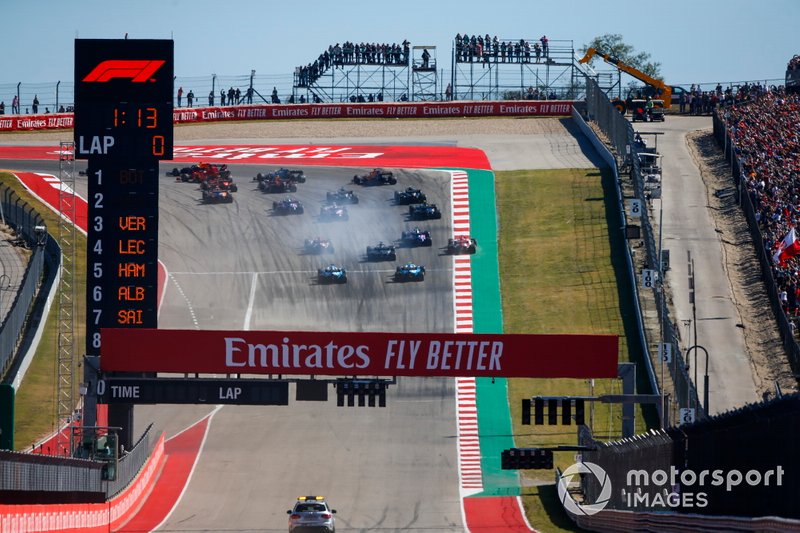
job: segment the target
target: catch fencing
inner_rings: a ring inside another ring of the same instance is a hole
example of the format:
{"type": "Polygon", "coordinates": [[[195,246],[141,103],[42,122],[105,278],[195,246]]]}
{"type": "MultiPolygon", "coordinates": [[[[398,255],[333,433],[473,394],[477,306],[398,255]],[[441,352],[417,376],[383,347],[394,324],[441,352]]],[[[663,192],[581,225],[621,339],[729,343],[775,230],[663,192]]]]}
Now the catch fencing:
{"type": "Polygon", "coordinates": [[[0,451],[0,500],[4,503],[27,504],[78,503],[100,503],[108,500],[120,493],[131,484],[147,461],[153,449],[151,424],[132,448],[128,450],[115,462],[71,458],[6,451],[0,451]],[[109,476],[109,467],[116,471],[114,476],[109,476]],[[106,477],[116,477],[112,480],[105,479],[106,477]]]}
{"type": "MultiPolygon", "coordinates": [[[[658,356],[658,344],[665,343],[679,348],[680,344],[679,333],[670,316],[666,295],[660,282],[653,283],[651,288],[643,287],[639,269],[647,268],[658,271],[659,280],[663,280],[664,266],[649,209],[642,209],[639,221],[644,254],[639,253],[634,268],[634,275],[641,308],[655,308],[659,326],[646,331],[648,338],[647,354],[653,367],[668,370],[671,380],[671,390],[663,378],[660,386],[663,391],[671,391],[671,398],[662,413],[663,427],[678,422],[679,409],[690,408],[695,410],[697,419],[707,416],[698,398],[697,389],[689,376],[683,355],[679,349],[672,349],[673,356],[670,363],[663,363],[658,356]],[[678,409],[669,409],[672,405],[678,409]]],[[[587,78],[587,111],[589,118],[605,136],[615,156],[622,188],[626,200],[637,198],[642,206],[650,206],[654,193],[652,186],[648,186],[639,154],[646,153],[651,149],[636,141],[634,129],[628,120],[612,104],[608,97],[594,80],[587,78]]]]}
{"type": "Polygon", "coordinates": [[[48,236],[42,217],[10,187],[4,185],[0,187],[0,216],[15,232],[18,237],[12,244],[29,249],[31,253],[18,290],[15,295],[11,308],[0,326],[0,376],[6,376],[15,361],[15,356],[26,331],[26,325],[30,317],[30,309],[37,295],[46,267],[58,266],[60,258],[60,251],[56,242],[48,236]]]}

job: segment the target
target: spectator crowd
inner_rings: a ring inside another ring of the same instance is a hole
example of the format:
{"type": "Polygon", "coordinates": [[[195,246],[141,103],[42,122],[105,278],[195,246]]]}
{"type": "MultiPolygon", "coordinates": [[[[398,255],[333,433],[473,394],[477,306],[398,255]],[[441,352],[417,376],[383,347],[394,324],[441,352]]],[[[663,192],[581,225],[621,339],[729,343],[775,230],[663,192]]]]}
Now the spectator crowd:
{"type": "Polygon", "coordinates": [[[347,65],[407,66],[409,62],[410,50],[410,42],[405,40],[401,43],[388,44],[368,43],[355,43],[348,41],[329,46],[327,50],[323,51],[315,61],[304,66],[295,68],[296,86],[305,87],[312,85],[319,77],[332,68],[342,68],[347,65]]]}
{"type": "Polygon", "coordinates": [[[484,36],[477,35],[457,34],[455,38],[455,53],[457,63],[538,63],[549,58],[549,39],[544,35],[537,41],[532,41],[521,39],[512,41],[506,40],[499,40],[497,36],[491,37],[488,33],[484,36]]]}
{"type": "MultiPolygon", "coordinates": [[[[720,109],[719,113],[732,137],[735,152],[741,163],[742,176],[746,184],[746,190],[753,206],[765,249],[771,257],[790,230],[800,224],[800,110],[800,95],[786,93],[782,87],[767,87],[759,85],[746,85],[734,94],[730,104],[720,109]]],[[[800,318],[800,255],[782,262],[773,260],[772,271],[783,307],[792,325],[800,318]]]]}

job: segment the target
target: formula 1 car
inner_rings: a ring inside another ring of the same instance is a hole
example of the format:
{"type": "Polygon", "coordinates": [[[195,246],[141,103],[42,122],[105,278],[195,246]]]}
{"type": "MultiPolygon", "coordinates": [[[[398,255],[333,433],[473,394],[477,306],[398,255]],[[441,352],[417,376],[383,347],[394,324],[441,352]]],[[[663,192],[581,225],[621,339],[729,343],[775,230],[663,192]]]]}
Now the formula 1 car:
{"type": "Polygon", "coordinates": [[[465,235],[461,235],[448,239],[447,249],[447,253],[455,255],[460,254],[472,254],[476,253],[477,243],[476,239],[470,237],[465,235]]]}
{"type": "Polygon", "coordinates": [[[331,254],[334,252],[334,248],[329,240],[318,237],[312,239],[306,239],[304,242],[304,249],[306,253],[311,254],[319,254],[326,253],[331,254]]]}
{"type": "Polygon", "coordinates": [[[238,192],[238,187],[230,176],[223,177],[220,175],[218,176],[210,177],[201,183],[200,186],[201,190],[209,190],[215,188],[219,188],[226,191],[233,192],[238,192]]]}
{"type": "Polygon", "coordinates": [[[262,192],[269,193],[278,193],[297,192],[297,187],[294,181],[288,181],[278,177],[273,178],[269,178],[259,181],[258,187],[262,192]]]}
{"type": "Polygon", "coordinates": [[[176,181],[185,181],[180,179],[182,175],[189,175],[197,169],[198,169],[198,165],[191,165],[193,166],[178,168],[176,167],[166,173],[167,176],[172,176],[178,178],[176,181]]]}
{"type": "Polygon", "coordinates": [[[384,170],[380,168],[374,168],[372,171],[365,175],[355,175],[352,180],[354,184],[366,186],[387,185],[385,184],[393,185],[398,182],[391,171],[384,170]]]}
{"type": "Polygon", "coordinates": [[[264,174],[258,173],[253,179],[253,181],[260,181],[267,179],[279,178],[286,181],[291,181],[297,183],[303,183],[307,180],[303,170],[299,170],[283,168],[279,168],[278,170],[264,174]]]}
{"type": "Polygon", "coordinates": [[[442,215],[436,204],[421,203],[423,204],[411,205],[409,207],[409,219],[414,220],[441,219],[442,215]]]}
{"type": "Polygon", "coordinates": [[[334,192],[327,192],[326,198],[328,203],[334,203],[343,204],[347,203],[352,204],[359,204],[359,199],[355,193],[351,190],[347,190],[341,187],[338,191],[334,192]]]}
{"type": "Polygon", "coordinates": [[[273,202],[272,207],[274,213],[279,215],[302,214],[304,211],[302,204],[296,199],[292,197],[288,197],[283,200],[273,202]]]}
{"type": "Polygon", "coordinates": [[[217,177],[230,178],[230,171],[225,164],[220,165],[204,163],[200,163],[189,167],[185,167],[181,169],[175,168],[169,173],[176,177],[176,181],[202,183],[210,178],[217,177]]]}
{"type": "Polygon", "coordinates": [[[202,199],[203,203],[229,203],[233,202],[233,196],[231,191],[218,187],[213,187],[202,190],[202,199]]]}
{"type": "Polygon", "coordinates": [[[332,264],[326,267],[318,269],[318,283],[323,284],[335,283],[342,284],[347,282],[347,274],[345,269],[336,265],[332,264]]]}
{"type": "Polygon", "coordinates": [[[412,263],[406,263],[405,265],[397,267],[394,276],[394,281],[398,282],[415,281],[419,282],[424,281],[425,273],[425,267],[423,266],[412,263]]]}
{"type": "Polygon", "coordinates": [[[432,242],[430,232],[421,230],[416,227],[412,230],[406,230],[402,232],[400,241],[403,246],[408,247],[413,247],[422,246],[427,247],[432,246],[432,242]]]}
{"type": "Polygon", "coordinates": [[[320,220],[327,221],[337,220],[346,221],[349,219],[347,208],[336,204],[322,206],[320,210],[320,220]]]}
{"type": "Polygon", "coordinates": [[[419,189],[415,189],[410,187],[403,191],[394,191],[394,200],[396,205],[404,205],[417,204],[426,202],[427,198],[425,194],[419,189]]]}
{"type": "Polygon", "coordinates": [[[381,242],[376,246],[367,246],[366,251],[366,255],[367,261],[396,261],[396,255],[395,246],[387,245],[381,242]]]}

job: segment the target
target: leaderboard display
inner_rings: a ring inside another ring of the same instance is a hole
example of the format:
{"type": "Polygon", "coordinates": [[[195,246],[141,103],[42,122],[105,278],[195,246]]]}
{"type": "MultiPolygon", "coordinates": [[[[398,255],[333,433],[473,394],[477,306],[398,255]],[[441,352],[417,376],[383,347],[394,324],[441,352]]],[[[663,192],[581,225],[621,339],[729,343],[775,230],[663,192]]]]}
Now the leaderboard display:
{"type": "Polygon", "coordinates": [[[158,161],[173,158],[172,103],[174,63],[174,43],[170,40],[138,40],[76,39],[75,44],[75,122],[74,137],[76,158],[87,160],[89,217],[87,247],[87,325],[86,352],[97,356],[102,346],[101,328],[157,328],[158,188],[158,161]]]}

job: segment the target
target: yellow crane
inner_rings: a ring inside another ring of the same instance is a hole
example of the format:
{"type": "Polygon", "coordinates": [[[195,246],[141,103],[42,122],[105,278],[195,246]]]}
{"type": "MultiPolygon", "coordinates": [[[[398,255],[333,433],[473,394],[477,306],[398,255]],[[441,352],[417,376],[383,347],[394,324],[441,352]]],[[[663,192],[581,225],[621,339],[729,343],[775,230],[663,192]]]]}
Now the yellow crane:
{"type": "MultiPolygon", "coordinates": [[[[584,57],[579,60],[580,63],[584,64],[590,61],[595,55],[599,55],[607,63],[643,82],[652,89],[641,96],[651,96],[654,101],[661,101],[661,107],[671,108],[673,91],[685,91],[684,89],[670,86],[659,79],[653,77],[625,63],[619,59],[608,54],[599,51],[594,48],[588,48],[584,57]]],[[[613,100],[614,105],[624,113],[632,97],[630,94],[626,102],[617,98],[613,100]]]]}

